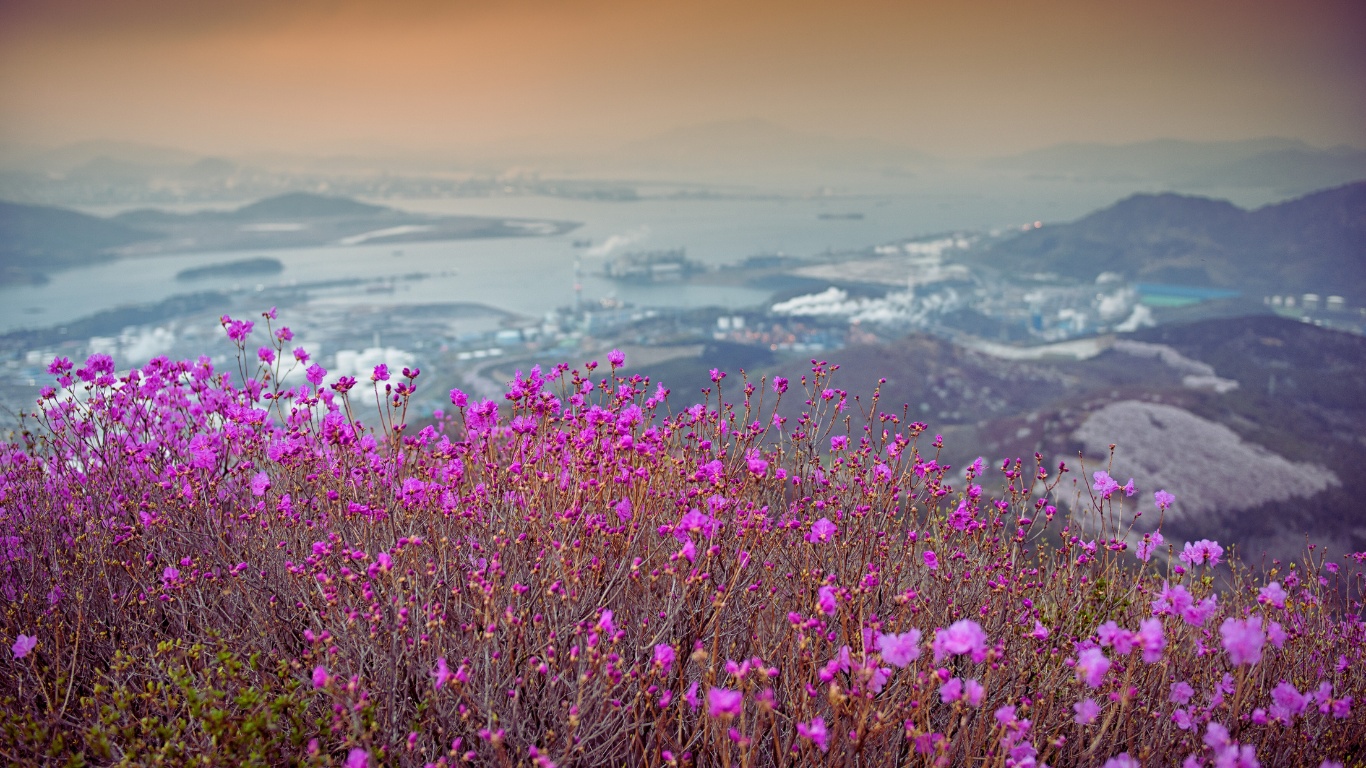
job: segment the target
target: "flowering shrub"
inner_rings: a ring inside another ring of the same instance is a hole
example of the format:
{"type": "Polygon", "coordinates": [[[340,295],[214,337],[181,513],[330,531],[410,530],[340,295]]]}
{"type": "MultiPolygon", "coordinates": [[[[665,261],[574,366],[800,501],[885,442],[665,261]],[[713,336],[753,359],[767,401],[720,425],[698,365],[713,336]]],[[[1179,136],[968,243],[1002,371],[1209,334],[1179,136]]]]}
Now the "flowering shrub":
{"type": "MultiPolygon", "coordinates": [[[[1052,502],[1065,468],[971,465],[960,483],[916,422],[828,387],[835,366],[813,361],[802,415],[790,422],[775,414],[789,381],[724,383],[715,371],[702,402],[675,409],[665,387],[597,365],[518,373],[502,404],[451,392],[452,412],[414,433],[405,414],[421,372],[377,367],[368,384],[378,408],[365,427],[357,379],[327,380],[266,313],[269,347],[247,354],[254,323],[223,318],[243,362],[234,378],[200,361],[155,360],[122,376],[99,354],[79,366],[60,358],[20,443],[0,454],[1,629],[11,650],[0,659],[0,754],[13,763],[191,762],[210,753],[257,765],[774,765],[839,764],[984,765],[1316,765],[1366,753],[1362,620],[1336,564],[1317,559],[1255,575],[1213,541],[1163,548],[1160,534],[1136,558],[1108,497],[1136,489],[1097,474],[1095,503],[1107,528],[1081,532],[1059,517],[1052,502]],[[305,367],[308,383],[290,388],[279,383],[286,365],[305,367]],[[1216,592],[1213,570],[1222,557],[1228,586],[1216,592]]],[[[1181,502],[1158,490],[1159,512],[1181,502]]]]}

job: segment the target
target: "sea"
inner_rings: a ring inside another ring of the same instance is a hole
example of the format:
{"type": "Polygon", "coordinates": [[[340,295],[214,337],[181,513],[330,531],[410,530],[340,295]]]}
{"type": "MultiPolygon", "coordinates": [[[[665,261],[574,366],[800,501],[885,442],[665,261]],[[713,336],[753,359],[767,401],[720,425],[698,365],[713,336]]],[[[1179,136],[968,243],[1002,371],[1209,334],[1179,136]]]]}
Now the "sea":
{"type": "MultiPolygon", "coordinates": [[[[530,196],[368,200],[412,212],[571,221],[582,225],[565,235],[428,242],[381,243],[225,252],[191,252],[134,258],[53,273],[45,285],[0,288],[0,333],[53,326],[119,306],[154,303],[177,294],[211,290],[240,292],[329,281],[356,281],[351,289],[332,287],[318,299],[336,303],[393,304],[479,303],[533,318],[574,302],[575,260],[579,260],[583,300],[609,299],[649,308],[715,306],[732,310],[761,306],[770,296],[751,287],[680,284],[640,285],[615,283],[601,276],[604,259],[626,251],[684,248],[689,258],[710,265],[734,264],[754,255],[783,253],[798,256],[863,250],[882,244],[957,231],[1007,231],[1033,224],[1070,221],[1141,190],[1125,182],[1086,182],[1032,177],[984,178],[955,175],[866,192],[820,189],[806,193],[762,194],[757,192],[710,198],[658,196],[629,201],[593,200],[530,196]],[[183,269],[266,255],[284,263],[283,272],[258,280],[232,276],[180,282],[174,276],[183,269]],[[375,282],[392,281],[377,292],[375,282]]],[[[1261,191],[1236,190],[1210,193],[1248,206],[1270,202],[1261,191]]],[[[109,206],[82,210],[108,216],[126,208],[109,206]]]]}

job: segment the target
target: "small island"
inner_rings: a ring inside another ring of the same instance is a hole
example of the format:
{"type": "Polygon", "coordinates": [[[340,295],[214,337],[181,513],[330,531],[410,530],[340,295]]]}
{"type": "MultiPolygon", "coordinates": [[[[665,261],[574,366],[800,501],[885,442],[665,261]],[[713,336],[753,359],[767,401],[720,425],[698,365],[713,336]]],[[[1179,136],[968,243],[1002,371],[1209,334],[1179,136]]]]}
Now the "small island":
{"type": "Polygon", "coordinates": [[[175,279],[179,281],[188,281],[212,278],[259,276],[279,274],[285,267],[278,259],[263,256],[184,269],[177,272],[175,279]]]}

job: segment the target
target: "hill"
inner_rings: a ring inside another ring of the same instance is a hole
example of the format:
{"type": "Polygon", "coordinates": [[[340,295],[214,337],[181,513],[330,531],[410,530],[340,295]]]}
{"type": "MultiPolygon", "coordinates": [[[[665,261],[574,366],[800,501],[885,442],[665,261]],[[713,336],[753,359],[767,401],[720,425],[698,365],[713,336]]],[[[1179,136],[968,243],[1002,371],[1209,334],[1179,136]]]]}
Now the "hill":
{"type": "Polygon", "coordinates": [[[157,235],[120,223],[61,208],[0,202],[0,284],[42,282],[46,271],[83,265],[112,258],[111,249],[156,237],[157,235]]]}
{"type": "MultiPolygon", "coordinates": [[[[1042,453],[1053,465],[1066,460],[1079,482],[1107,464],[1110,443],[1116,444],[1114,473],[1162,482],[1181,500],[1162,528],[1169,537],[1216,537],[1252,556],[1291,557],[1303,547],[1306,535],[1338,552],[1366,549],[1366,517],[1358,502],[1366,489],[1366,339],[1274,316],[1213,319],[1169,325],[1101,340],[1108,350],[1088,360],[1006,361],[965,349],[945,339],[915,334],[895,343],[847,347],[831,357],[841,365],[837,383],[867,401],[870,387],[882,378],[880,409],[898,414],[905,403],[910,417],[945,435],[947,446],[941,460],[962,468],[979,455],[995,462],[1042,453]],[[1078,462],[1078,451],[1085,454],[1085,478],[1078,462]]],[[[751,368],[751,379],[758,373],[801,374],[801,363],[791,361],[751,368]]],[[[694,372],[673,363],[668,384],[704,379],[704,360],[694,372]]],[[[800,401],[793,401],[788,417],[798,416],[800,401]]],[[[1149,515],[1138,528],[1157,524],[1149,515]]]]}
{"type": "Polygon", "coordinates": [[[1359,182],[1247,212],[1228,202],[1168,193],[1135,195],[1072,223],[1044,226],[994,246],[981,257],[996,266],[1012,271],[1049,272],[1088,281],[1105,272],[1116,272],[1136,281],[1233,288],[1253,294],[1309,292],[1344,295],[1357,301],[1366,300],[1366,182],[1359,182]]]}

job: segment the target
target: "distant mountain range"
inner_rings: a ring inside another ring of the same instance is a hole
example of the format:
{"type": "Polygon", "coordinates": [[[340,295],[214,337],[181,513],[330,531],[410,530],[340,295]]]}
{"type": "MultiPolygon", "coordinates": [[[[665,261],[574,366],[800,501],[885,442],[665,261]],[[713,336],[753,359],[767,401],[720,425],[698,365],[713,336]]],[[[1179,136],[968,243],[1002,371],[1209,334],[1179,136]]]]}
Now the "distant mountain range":
{"type": "Polygon", "coordinates": [[[1134,281],[1231,288],[1257,295],[1306,292],[1341,295],[1359,302],[1366,300],[1366,182],[1358,182],[1250,211],[1223,201],[1173,194],[1135,195],[1072,223],[1043,226],[996,245],[981,258],[997,268],[1010,271],[1055,273],[1068,278],[1091,280],[1106,272],[1119,273],[1134,281]]]}
{"type": "Polygon", "coordinates": [[[1241,141],[1209,142],[1162,140],[1123,145],[1084,143],[1062,144],[1011,156],[991,159],[983,163],[986,168],[1016,171],[1086,181],[1106,181],[1136,184],[1158,184],[1174,189],[1196,190],[1214,188],[1263,187],[1291,196],[1366,178],[1366,150],[1347,147],[1317,148],[1300,141],[1274,138],[1241,141]]]}

